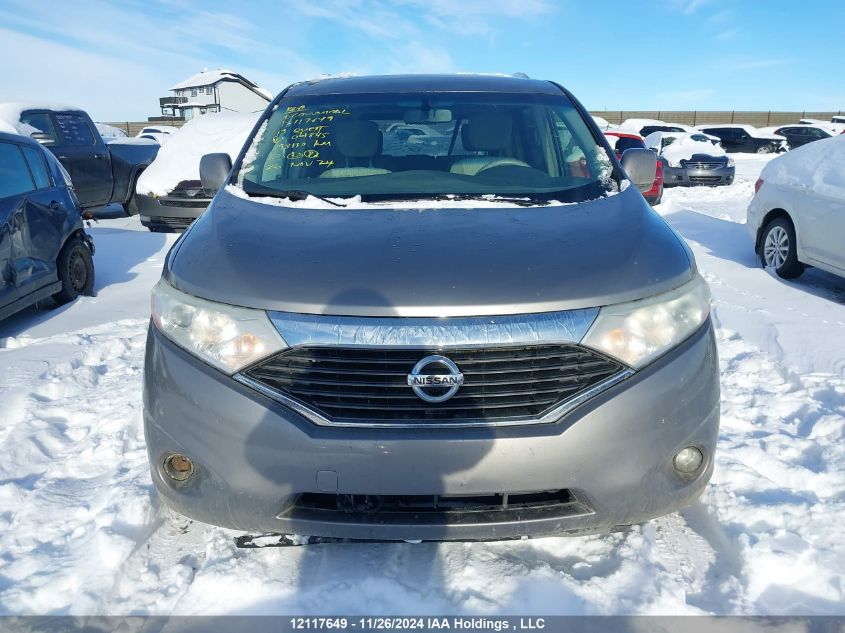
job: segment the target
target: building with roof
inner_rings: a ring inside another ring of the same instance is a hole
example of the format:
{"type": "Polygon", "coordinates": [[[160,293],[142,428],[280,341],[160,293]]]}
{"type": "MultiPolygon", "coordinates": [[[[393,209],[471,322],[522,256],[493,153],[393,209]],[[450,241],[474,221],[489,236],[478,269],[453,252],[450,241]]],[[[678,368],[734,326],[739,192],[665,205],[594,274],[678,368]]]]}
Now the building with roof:
{"type": "Polygon", "coordinates": [[[149,117],[149,121],[174,120],[188,120],[206,113],[226,111],[239,112],[254,112],[263,110],[272,99],[272,94],[238,73],[223,68],[211,71],[204,70],[171,87],[172,96],[160,97],[161,117],[149,117]]]}

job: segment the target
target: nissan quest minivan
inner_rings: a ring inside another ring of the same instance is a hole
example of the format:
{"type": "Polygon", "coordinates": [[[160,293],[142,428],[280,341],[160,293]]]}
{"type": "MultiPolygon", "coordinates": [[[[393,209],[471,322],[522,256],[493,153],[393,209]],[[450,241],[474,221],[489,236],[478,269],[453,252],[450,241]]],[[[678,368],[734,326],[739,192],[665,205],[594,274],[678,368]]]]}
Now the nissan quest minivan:
{"type": "Polygon", "coordinates": [[[613,531],[674,511],[698,497],[711,475],[719,421],[718,365],[707,288],[684,241],[648,206],[639,190],[652,187],[655,155],[646,149],[628,149],[618,161],[585,109],[567,90],[552,82],[505,76],[409,76],[330,78],[291,85],[269,105],[234,164],[226,154],[205,155],[200,166],[204,188],[218,191],[210,207],[172,247],[153,295],[144,380],[144,424],[153,480],[167,506],[195,520],[248,532],[382,540],[474,540],[613,531]]]}

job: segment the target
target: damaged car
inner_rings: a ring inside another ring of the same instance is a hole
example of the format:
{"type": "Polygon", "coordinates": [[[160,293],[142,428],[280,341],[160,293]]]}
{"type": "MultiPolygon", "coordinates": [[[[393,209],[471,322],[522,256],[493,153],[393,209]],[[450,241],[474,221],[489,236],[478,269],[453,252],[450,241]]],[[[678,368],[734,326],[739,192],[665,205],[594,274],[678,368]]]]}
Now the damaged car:
{"type": "Polygon", "coordinates": [[[80,295],[92,293],[94,284],[93,241],[83,228],[82,211],[71,184],[70,177],[57,160],[37,142],[20,135],[0,132],[0,320],[44,300],[50,300],[59,305],[72,301],[80,295]]]}

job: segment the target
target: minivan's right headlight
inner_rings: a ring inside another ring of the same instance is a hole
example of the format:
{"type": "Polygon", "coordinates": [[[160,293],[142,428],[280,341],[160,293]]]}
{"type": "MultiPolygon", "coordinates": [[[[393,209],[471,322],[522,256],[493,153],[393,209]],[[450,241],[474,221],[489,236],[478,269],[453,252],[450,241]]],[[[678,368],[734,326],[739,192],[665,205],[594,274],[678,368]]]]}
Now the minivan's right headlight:
{"type": "Polygon", "coordinates": [[[596,319],[581,342],[585,345],[610,355],[635,368],[640,368],[683,341],[696,331],[708,318],[710,307],[710,295],[707,283],[697,273],[692,280],[671,291],[639,300],[602,307],[596,319]]]}
{"type": "Polygon", "coordinates": [[[161,332],[179,346],[202,360],[228,374],[232,374],[253,363],[285,348],[286,344],[264,311],[210,301],[179,291],[162,278],[152,290],[152,318],[155,325],[161,332]]]}

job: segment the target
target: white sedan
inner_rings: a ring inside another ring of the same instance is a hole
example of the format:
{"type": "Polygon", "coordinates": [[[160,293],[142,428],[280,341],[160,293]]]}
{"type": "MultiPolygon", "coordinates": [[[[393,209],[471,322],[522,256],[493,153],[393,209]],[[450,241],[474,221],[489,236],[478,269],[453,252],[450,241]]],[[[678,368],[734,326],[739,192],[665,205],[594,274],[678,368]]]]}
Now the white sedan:
{"type": "Polygon", "coordinates": [[[755,241],[755,248],[763,266],[773,269],[782,278],[795,278],[802,274],[806,266],[813,266],[841,276],[845,276],[845,134],[805,145],[769,162],[762,172],[747,212],[747,226],[755,241]]]}

